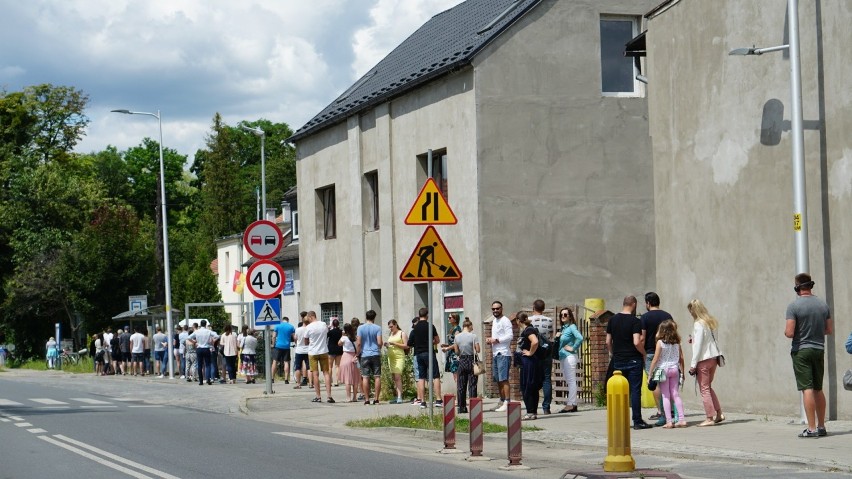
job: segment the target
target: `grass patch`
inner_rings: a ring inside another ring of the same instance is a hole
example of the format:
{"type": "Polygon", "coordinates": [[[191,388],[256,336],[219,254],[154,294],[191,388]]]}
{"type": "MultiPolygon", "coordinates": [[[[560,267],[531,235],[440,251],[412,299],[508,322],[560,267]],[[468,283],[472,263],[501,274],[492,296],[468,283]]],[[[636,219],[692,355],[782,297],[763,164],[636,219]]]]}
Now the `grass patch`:
{"type": "MultiPolygon", "coordinates": [[[[394,415],[376,418],[353,420],[346,422],[346,426],[362,428],[395,427],[417,429],[434,430],[439,431],[443,429],[443,424],[440,414],[431,419],[428,414],[421,414],[416,416],[408,415],[404,416],[398,415],[394,415]]],[[[507,426],[495,423],[483,421],[483,433],[498,433],[507,431],[507,426]]],[[[469,432],[470,421],[467,419],[456,417],[456,431],[463,433],[469,432]]],[[[521,430],[528,431],[536,431],[541,429],[534,426],[524,425],[521,430]]]]}
{"type": "MultiPolygon", "coordinates": [[[[69,362],[62,363],[61,371],[72,373],[94,373],[94,368],[93,363],[91,358],[85,356],[80,359],[79,364],[73,364],[69,362]]],[[[42,359],[31,359],[22,363],[18,366],[20,369],[24,369],[44,371],[48,369],[46,360],[42,359]]]]}

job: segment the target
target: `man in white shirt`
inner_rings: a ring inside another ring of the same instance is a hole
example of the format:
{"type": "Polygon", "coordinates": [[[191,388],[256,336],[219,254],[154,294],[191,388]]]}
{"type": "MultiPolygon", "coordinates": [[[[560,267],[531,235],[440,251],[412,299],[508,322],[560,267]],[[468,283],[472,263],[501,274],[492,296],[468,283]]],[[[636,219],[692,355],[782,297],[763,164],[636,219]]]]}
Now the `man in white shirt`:
{"type": "Polygon", "coordinates": [[[545,303],[542,299],[538,299],[533,302],[533,315],[529,316],[532,326],[536,328],[546,345],[539,345],[539,347],[546,346],[549,352],[548,358],[540,362],[543,373],[543,380],[542,387],[543,393],[542,406],[543,414],[547,415],[551,414],[550,407],[552,400],[552,359],[553,323],[553,319],[543,315],[545,307],[545,303]]]}
{"type": "Polygon", "coordinates": [[[318,320],[314,311],[309,311],[306,318],[309,324],[306,328],[305,341],[308,347],[308,354],[310,365],[311,377],[316,395],[312,402],[321,402],[319,375],[320,370],[324,374],[328,403],[335,403],[335,401],[331,396],[331,377],[329,365],[329,361],[327,341],[328,328],[326,324],[318,320]]]}
{"type": "Polygon", "coordinates": [[[510,400],[509,373],[512,357],[510,351],[510,344],[514,335],[512,323],[510,319],[503,315],[503,304],[499,301],[494,301],[491,306],[492,314],[494,318],[492,326],[491,337],[486,339],[487,344],[491,345],[493,357],[492,366],[492,376],[494,381],[497,382],[500,394],[500,402],[494,411],[501,412],[506,411],[510,400]]]}
{"type": "Polygon", "coordinates": [[[196,348],[196,352],[198,360],[198,368],[199,385],[203,385],[205,373],[208,375],[207,384],[212,386],[212,379],[213,379],[209,365],[212,361],[211,350],[213,343],[218,337],[216,333],[206,328],[208,322],[202,319],[200,323],[200,327],[188,336],[186,340],[194,341],[196,348]]]}
{"type": "Polygon", "coordinates": [[[136,327],[133,335],[130,336],[131,356],[132,356],[131,369],[132,374],[137,375],[144,374],[143,366],[144,358],[144,340],[145,336],[140,332],[140,328],[136,327]]]}
{"type": "Polygon", "coordinates": [[[114,336],[111,327],[107,327],[103,334],[103,338],[105,353],[106,373],[110,373],[110,368],[113,375],[115,372],[115,366],[112,364],[115,359],[112,352],[111,343],[114,336]]]}
{"type": "MultiPolygon", "coordinates": [[[[308,365],[308,348],[304,340],[307,326],[307,312],[303,311],[304,314],[300,313],[301,319],[294,334],[294,345],[293,347],[295,355],[293,367],[295,371],[296,384],[295,389],[299,389],[303,386],[308,384],[308,378],[309,374],[308,365]]],[[[310,387],[314,387],[311,383],[310,387]]]]}
{"type": "Polygon", "coordinates": [[[179,346],[178,351],[180,370],[181,374],[180,378],[183,379],[187,378],[186,361],[185,354],[186,356],[186,346],[185,342],[189,334],[187,325],[180,327],[180,332],[178,336],[178,344],[179,346]]]}

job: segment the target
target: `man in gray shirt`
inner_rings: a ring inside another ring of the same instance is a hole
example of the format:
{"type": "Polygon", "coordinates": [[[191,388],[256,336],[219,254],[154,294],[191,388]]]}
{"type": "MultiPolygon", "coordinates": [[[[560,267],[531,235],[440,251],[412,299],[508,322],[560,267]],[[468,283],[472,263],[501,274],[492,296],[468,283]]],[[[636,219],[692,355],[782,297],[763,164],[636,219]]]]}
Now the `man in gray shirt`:
{"type": "Polygon", "coordinates": [[[159,373],[158,378],[163,378],[166,367],[166,363],[167,343],[168,339],[166,335],[162,332],[162,328],[158,326],[154,335],[153,336],[153,346],[156,363],[156,371],[159,373]]]}
{"type": "Polygon", "coordinates": [[[824,361],[824,350],[825,336],[833,334],[833,324],[827,302],[811,294],[814,282],[808,273],[796,274],[794,289],[798,296],[787,308],[786,317],[785,336],[792,339],[791,355],[798,390],[802,391],[804,407],[809,427],[798,435],[803,438],[826,436],[825,421],[826,400],[823,391],[824,361]]]}

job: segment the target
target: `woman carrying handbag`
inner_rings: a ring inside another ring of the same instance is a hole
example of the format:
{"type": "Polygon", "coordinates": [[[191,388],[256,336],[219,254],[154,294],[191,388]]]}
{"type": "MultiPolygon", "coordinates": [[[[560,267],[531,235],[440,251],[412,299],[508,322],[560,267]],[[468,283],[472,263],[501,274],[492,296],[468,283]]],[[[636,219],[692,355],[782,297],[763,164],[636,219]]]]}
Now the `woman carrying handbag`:
{"type": "Polygon", "coordinates": [[[476,397],[478,393],[477,388],[477,379],[474,373],[474,364],[476,357],[480,352],[480,344],[478,338],[473,332],[473,324],[467,317],[462,324],[462,332],[456,334],[453,343],[450,347],[458,357],[459,362],[458,369],[457,394],[458,408],[458,413],[468,413],[466,392],[470,398],[476,397]]]}

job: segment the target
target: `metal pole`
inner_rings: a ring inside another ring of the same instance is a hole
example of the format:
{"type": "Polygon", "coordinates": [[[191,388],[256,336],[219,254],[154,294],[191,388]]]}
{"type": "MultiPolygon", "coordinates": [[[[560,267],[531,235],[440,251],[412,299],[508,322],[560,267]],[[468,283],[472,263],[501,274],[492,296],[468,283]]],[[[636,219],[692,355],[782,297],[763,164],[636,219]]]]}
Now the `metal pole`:
{"type": "Polygon", "coordinates": [[[803,145],[803,121],[800,53],[798,17],[798,0],[788,0],[789,51],[791,74],[791,119],[794,209],[794,228],[796,273],[809,273],[808,219],[807,214],[806,179],[803,145]]]}
{"type": "MultiPolygon", "coordinates": [[[[162,122],[160,110],[157,110],[156,117],[158,119],[159,131],[159,152],[160,172],[161,194],[161,206],[163,237],[164,274],[165,286],[165,309],[167,322],[166,327],[170,336],[174,329],[171,308],[171,296],[168,229],[164,169],[163,143],[162,130],[162,122]]],[[[171,340],[168,343],[168,350],[169,378],[174,380],[173,344],[171,340]]]]}
{"type": "Polygon", "coordinates": [[[432,332],[433,328],[432,297],[432,284],[431,280],[428,284],[428,299],[427,299],[429,314],[429,328],[428,332],[429,336],[429,357],[427,377],[428,399],[430,418],[434,415],[434,403],[433,398],[434,394],[433,381],[433,374],[434,348],[432,332]]]}

